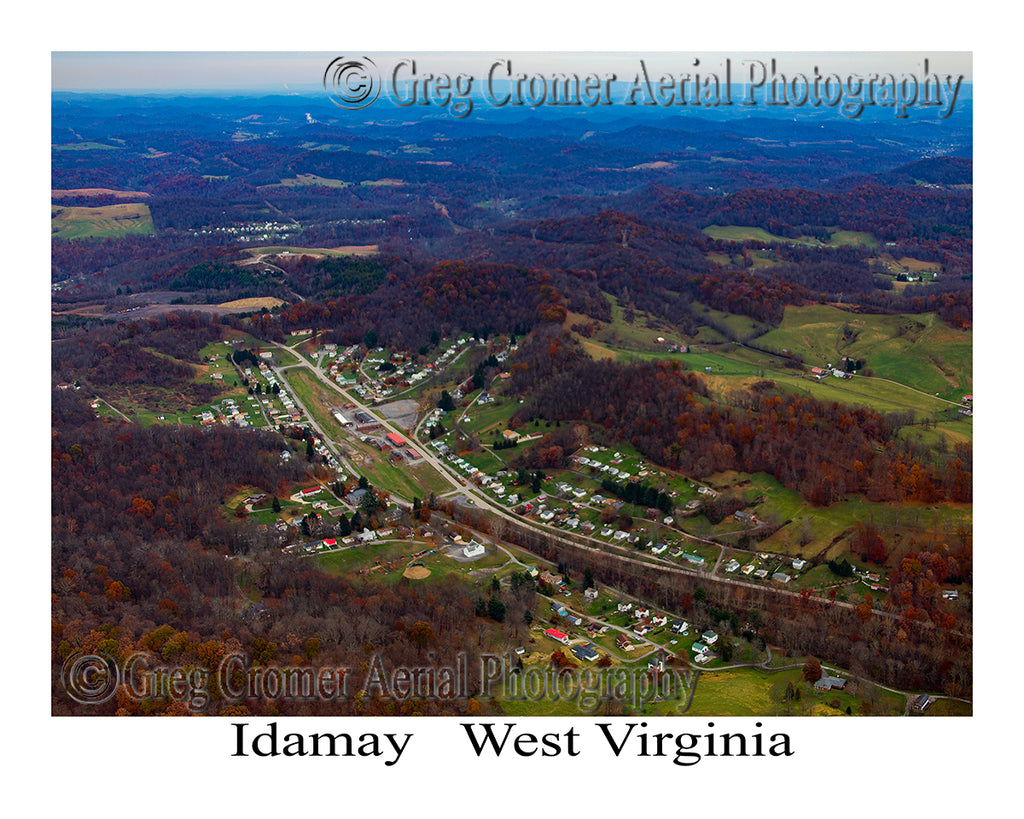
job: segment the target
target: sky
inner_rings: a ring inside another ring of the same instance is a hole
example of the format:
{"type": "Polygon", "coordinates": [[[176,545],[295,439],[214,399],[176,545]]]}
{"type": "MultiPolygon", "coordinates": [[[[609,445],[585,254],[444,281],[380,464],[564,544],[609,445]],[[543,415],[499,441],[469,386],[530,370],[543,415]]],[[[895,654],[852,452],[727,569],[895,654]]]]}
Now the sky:
{"type": "Polygon", "coordinates": [[[747,51],[665,50],[561,51],[539,52],[510,49],[489,51],[374,51],[364,48],[359,51],[334,52],[148,51],[69,51],[52,53],[51,82],[53,91],[219,91],[223,90],[312,91],[321,88],[325,67],[338,56],[369,56],[385,73],[402,58],[416,58],[419,72],[465,73],[482,78],[496,61],[511,61],[515,72],[533,73],[572,72],[580,74],[614,72],[620,78],[632,78],[642,58],[652,70],[676,73],[694,70],[696,60],[700,69],[724,74],[726,62],[731,63],[733,83],[745,81],[752,60],[767,65],[775,58],[778,72],[801,72],[811,75],[817,66],[823,74],[911,73],[921,76],[927,59],[931,73],[961,75],[970,83],[973,73],[970,52],[918,51],[894,52],[747,51]]]}

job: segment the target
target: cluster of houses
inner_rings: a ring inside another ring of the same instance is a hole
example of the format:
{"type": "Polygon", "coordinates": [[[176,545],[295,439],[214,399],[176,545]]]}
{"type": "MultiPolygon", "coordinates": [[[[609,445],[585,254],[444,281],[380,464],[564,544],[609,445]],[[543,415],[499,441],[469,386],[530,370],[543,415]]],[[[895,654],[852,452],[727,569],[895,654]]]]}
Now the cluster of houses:
{"type": "MultiPolygon", "coordinates": [[[[569,460],[583,467],[588,467],[603,472],[610,478],[616,478],[619,480],[628,480],[633,477],[633,474],[610,464],[606,464],[580,455],[572,455],[569,460]]],[[[622,459],[619,453],[615,452],[613,459],[622,459]]],[[[596,447],[587,447],[595,451],[596,447]]]]}
{"type": "Polygon", "coordinates": [[[702,663],[707,662],[711,657],[711,647],[718,641],[719,637],[713,630],[707,630],[701,634],[700,639],[693,644],[691,648],[694,653],[694,658],[695,662],[702,663]]]}
{"type": "Polygon", "coordinates": [[[289,554],[312,554],[331,551],[346,547],[370,543],[379,540],[402,536],[402,532],[398,532],[393,528],[383,528],[376,530],[369,529],[338,539],[333,537],[290,544],[282,548],[282,552],[289,554]]]}
{"type": "MultiPolygon", "coordinates": [[[[638,605],[635,609],[631,602],[626,601],[618,603],[617,612],[631,614],[636,620],[629,626],[636,637],[642,638],[654,629],[669,625],[668,616],[661,614],[654,614],[647,608],[638,605]]],[[[704,663],[712,658],[711,647],[715,645],[720,637],[712,630],[705,630],[692,646],[695,662],[704,663]]],[[[671,633],[684,636],[688,635],[690,624],[685,620],[677,618],[670,623],[671,633]]],[[[631,651],[634,647],[631,638],[624,633],[617,637],[616,644],[622,651],[631,651]]]]}
{"type": "Polygon", "coordinates": [[[209,235],[230,235],[235,241],[244,242],[255,241],[259,242],[283,240],[300,230],[296,223],[281,223],[269,221],[260,223],[241,223],[237,225],[214,227],[206,227],[192,231],[192,235],[198,236],[209,235]]]}
{"type": "MultiPolygon", "coordinates": [[[[452,451],[441,440],[435,440],[430,444],[438,453],[452,464],[471,481],[490,487],[494,481],[493,477],[488,476],[476,467],[452,451]],[[486,478],[487,484],[483,483],[486,478]]],[[[492,491],[497,492],[496,487],[492,487],[492,491]]],[[[519,496],[515,496],[517,501],[519,496]]]]}
{"type": "Polygon", "coordinates": [[[819,381],[831,375],[831,376],[845,380],[851,379],[852,374],[838,368],[832,367],[830,365],[825,368],[814,367],[810,368],[811,378],[814,380],[819,381]]]}
{"type": "MultiPolygon", "coordinates": [[[[444,370],[449,364],[472,339],[463,337],[456,340],[431,361],[418,365],[408,359],[406,355],[396,352],[384,358],[373,356],[385,352],[383,347],[377,347],[369,353],[363,365],[389,365],[383,374],[378,366],[378,375],[370,375],[364,366],[358,379],[352,373],[359,369],[353,364],[354,356],[359,349],[358,344],[341,351],[333,350],[334,345],[324,345],[322,350],[332,361],[328,368],[328,374],[344,387],[353,389],[365,400],[371,402],[382,400],[401,390],[407,389],[444,370]]],[[[506,360],[509,350],[498,352],[496,359],[500,362],[506,360]]],[[[467,387],[461,384],[457,395],[453,392],[453,398],[458,401],[467,387]]],[[[485,399],[481,398],[481,403],[487,403],[485,399]]]]}
{"type": "Polygon", "coordinates": [[[876,572],[872,572],[865,569],[855,569],[854,574],[873,591],[888,591],[888,587],[883,585],[881,573],[876,572]]]}
{"type": "MultiPolygon", "coordinates": [[[[631,602],[620,602],[617,611],[625,613],[631,612],[638,620],[631,626],[633,636],[624,632],[617,635],[615,641],[616,647],[623,652],[631,652],[635,647],[632,636],[642,637],[652,629],[668,625],[668,617],[664,615],[652,614],[650,610],[639,606],[635,610],[631,602]]],[[[692,645],[695,662],[703,663],[713,658],[712,648],[720,637],[711,629],[701,633],[699,640],[692,645]]],[[[578,658],[585,661],[593,661],[600,656],[591,642],[571,646],[571,651],[578,658]]],[[[571,645],[572,639],[568,633],[560,628],[550,627],[543,633],[548,637],[567,646],[571,645]]],[[[581,618],[570,613],[565,607],[555,604],[552,609],[566,624],[580,626],[581,618]]],[[[676,619],[671,622],[671,630],[673,634],[685,635],[689,634],[689,623],[681,619],[676,619]]],[[[593,637],[608,630],[607,626],[592,621],[587,627],[588,636],[593,637]]],[[[664,671],[664,658],[659,656],[649,664],[649,668],[664,671]]]]}
{"type": "Polygon", "coordinates": [[[745,575],[761,580],[769,580],[781,584],[789,583],[795,575],[788,572],[790,566],[795,574],[803,571],[807,565],[807,561],[800,558],[792,558],[764,553],[758,553],[755,560],[741,566],[734,557],[724,566],[725,573],[734,573],[738,570],[745,575]],[[768,567],[759,566],[757,561],[772,564],[768,567]]]}
{"type": "MultiPolygon", "coordinates": [[[[636,636],[643,637],[653,629],[663,627],[668,624],[668,617],[663,614],[652,614],[650,609],[638,606],[634,609],[633,603],[626,600],[617,604],[618,613],[630,614],[635,620],[630,627],[636,636]]],[[[683,632],[687,628],[687,624],[683,623],[683,632]]],[[[684,621],[674,621],[673,630],[676,624],[684,621]]]]}
{"type": "Polygon", "coordinates": [[[670,343],[663,337],[658,337],[655,341],[659,344],[667,344],[667,348],[668,352],[673,353],[677,352],[680,353],[685,353],[689,352],[689,348],[687,345],[676,343],[670,343]]]}
{"type": "Polygon", "coordinates": [[[585,662],[592,662],[597,660],[600,656],[595,646],[591,643],[579,643],[574,645],[570,645],[571,641],[569,635],[554,627],[545,630],[544,635],[562,644],[570,647],[570,652],[578,659],[585,662]]]}

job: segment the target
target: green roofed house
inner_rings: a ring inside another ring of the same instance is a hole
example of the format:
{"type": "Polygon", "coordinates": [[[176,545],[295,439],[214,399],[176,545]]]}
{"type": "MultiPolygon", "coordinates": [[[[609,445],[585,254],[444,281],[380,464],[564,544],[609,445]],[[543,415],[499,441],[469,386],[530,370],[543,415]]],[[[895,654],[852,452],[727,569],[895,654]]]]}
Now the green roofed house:
{"type": "Polygon", "coordinates": [[[835,677],[823,674],[821,678],[814,683],[814,689],[818,691],[827,691],[835,689],[843,689],[847,681],[843,678],[835,677]]]}

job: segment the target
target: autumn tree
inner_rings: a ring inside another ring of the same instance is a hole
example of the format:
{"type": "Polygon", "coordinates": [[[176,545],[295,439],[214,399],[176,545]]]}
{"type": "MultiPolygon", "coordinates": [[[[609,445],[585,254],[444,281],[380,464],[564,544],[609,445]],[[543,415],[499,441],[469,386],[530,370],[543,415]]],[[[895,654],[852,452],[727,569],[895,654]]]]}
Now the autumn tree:
{"type": "Polygon", "coordinates": [[[823,672],[819,661],[815,657],[810,657],[805,663],[803,667],[803,679],[809,682],[814,683],[821,679],[823,672]]]}
{"type": "Polygon", "coordinates": [[[418,621],[406,630],[406,635],[409,640],[421,650],[431,643],[435,641],[435,634],[430,624],[424,621],[418,621]]]}
{"type": "Polygon", "coordinates": [[[319,639],[315,637],[309,637],[304,643],[303,650],[307,659],[311,661],[319,655],[321,650],[321,644],[319,639]]]}

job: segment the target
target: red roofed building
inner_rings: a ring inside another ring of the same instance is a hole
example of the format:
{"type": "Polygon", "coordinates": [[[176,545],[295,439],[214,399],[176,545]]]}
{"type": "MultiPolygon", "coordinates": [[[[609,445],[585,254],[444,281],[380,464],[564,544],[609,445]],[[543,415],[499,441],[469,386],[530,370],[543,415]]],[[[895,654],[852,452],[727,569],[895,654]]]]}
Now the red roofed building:
{"type": "Polygon", "coordinates": [[[545,635],[568,646],[569,640],[568,635],[554,628],[550,628],[545,631],[545,635]]]}
{"type": "Polygon", "coordinates": [[[329,548],[334,548],[337,544],[337,540],[333,538],[329,538],[323,540],[324,547],[329,548]]]}
{"type": "Polygon", "coordinates": [[[322,487],[316,486],[302,489],[300,493],[303,497],[311,495],[316,493],[320,491],[322,487]]]}
{"type": "Polygon", "coordinates": [[[395,446],[403,446],[407,443],[402,437],[394,433],[390,432],[386,434],[386,438],[395,446]]]}

